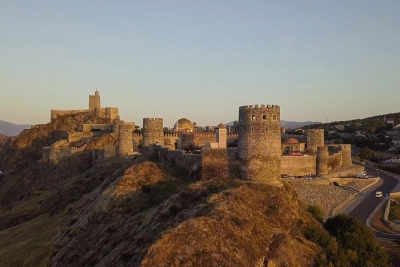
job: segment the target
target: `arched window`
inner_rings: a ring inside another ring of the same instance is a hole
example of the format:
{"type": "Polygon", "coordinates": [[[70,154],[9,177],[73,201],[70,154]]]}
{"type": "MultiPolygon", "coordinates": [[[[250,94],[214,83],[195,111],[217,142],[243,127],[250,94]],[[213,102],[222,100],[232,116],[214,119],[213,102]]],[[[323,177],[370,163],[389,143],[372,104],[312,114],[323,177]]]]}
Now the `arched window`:
{"type": "Polygon", "coordinates": [[[252,115],[252,120],[255,120],[256,118],[256,116],[254,115],[252,115]]]}
{"type": "Polygon", "coordinates": [[[277,115],[273,115],[273,120],[276,121],[277,119],[277,115]]]}
{"type": "Polygon", "coordinates": [[[263,115],[262,119],[265,120],[267,120],[267,115],[263,115]]]}

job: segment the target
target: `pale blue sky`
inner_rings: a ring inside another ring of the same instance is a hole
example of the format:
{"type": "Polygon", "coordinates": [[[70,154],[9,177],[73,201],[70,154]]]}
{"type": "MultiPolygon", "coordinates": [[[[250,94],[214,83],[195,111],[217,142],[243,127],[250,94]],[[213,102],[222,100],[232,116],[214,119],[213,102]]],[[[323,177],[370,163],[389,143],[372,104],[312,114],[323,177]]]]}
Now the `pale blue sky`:
{"type": "Polygon", "coordinates": [[[81,109],[88,107],[88,95],[99,89],[103,106],[118,107],[122,119],[142,125],[142,117],[163,117],[165,126],[171,127],[178,118],[185,117],[202,125],[212,125],[237,119],[239,106],[251,104],[276,104],[281,106],[281,118],[285,120],[304,121],[329,121],[353,119],[400,111],[400,1],[370,1],[366,0],[348,1],[194,1],[189,0],[175,1],[42,1],[0,0],[0,120],[32,124],[49,122],[51,109],[81,109]]]}

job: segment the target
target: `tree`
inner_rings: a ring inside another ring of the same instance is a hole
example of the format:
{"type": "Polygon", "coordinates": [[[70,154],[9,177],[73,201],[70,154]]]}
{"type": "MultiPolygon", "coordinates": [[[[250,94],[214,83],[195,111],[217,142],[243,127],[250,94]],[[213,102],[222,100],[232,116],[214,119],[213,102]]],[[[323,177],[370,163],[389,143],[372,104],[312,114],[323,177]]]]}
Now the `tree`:
{"type": "MultiPolygon", "coordinates": [[[[341,214],[331,218],[330,218],[325,222],[324,227],[337,241],[340,246],[339,261],[345,261],[349,263],[354,267],[359,266],[389,266],[389,258],[385,251],[379,246],[372,231],[360,221],[343,214],[341,214]]],[[[343,265],[334,265],[338,267],[343,265]]]]}
{"type": "Polygon", "coordinates": [[[364,147],[360,152],[360,157],[365,160],[369,160],[373,157],[373,153],[372,150],[367,147],[364,147]]]}

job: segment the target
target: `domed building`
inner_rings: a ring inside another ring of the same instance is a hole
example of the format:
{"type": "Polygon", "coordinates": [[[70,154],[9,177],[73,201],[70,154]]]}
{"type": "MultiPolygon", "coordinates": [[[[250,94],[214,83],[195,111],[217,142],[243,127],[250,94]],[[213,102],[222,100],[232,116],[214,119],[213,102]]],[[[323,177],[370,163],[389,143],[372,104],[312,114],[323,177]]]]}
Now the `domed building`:
{"type": "Polygon", "coordinates": [[[293,138],[289,138],[283,142],[282,143],[281,145],[282,149],[282,154],[286,155],[291,153],[294,152],[303,152],[305,149],[305,143],[300,143],[297,139],[293,138]]]}
{"type": "Polygon", "coordinates": [[[193,132],[194,128],[194,126],[191,121],[185,118],[181,118],[175,123],[174,127],[174,131],[185,132],[193,132]]]}

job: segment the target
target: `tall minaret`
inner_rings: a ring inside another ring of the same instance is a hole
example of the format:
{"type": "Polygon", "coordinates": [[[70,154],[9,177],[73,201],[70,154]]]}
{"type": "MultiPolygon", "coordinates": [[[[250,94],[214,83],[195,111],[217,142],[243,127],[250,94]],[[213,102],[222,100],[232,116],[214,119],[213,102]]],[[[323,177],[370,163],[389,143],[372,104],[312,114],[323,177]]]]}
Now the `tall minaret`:
{"type": "Polygon", "coordinates": [[[221,122],[218,126],[217,130],[216,131],[216,141],[218,144],[218,148],[226,148],[227,142],[227,135],[226,126],[221,122]]]}

